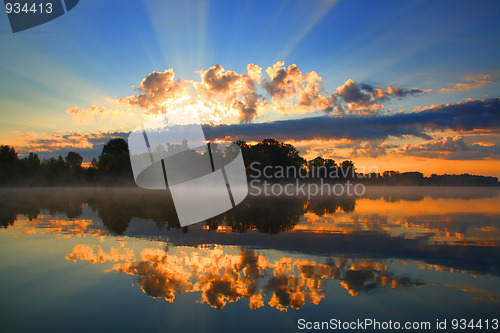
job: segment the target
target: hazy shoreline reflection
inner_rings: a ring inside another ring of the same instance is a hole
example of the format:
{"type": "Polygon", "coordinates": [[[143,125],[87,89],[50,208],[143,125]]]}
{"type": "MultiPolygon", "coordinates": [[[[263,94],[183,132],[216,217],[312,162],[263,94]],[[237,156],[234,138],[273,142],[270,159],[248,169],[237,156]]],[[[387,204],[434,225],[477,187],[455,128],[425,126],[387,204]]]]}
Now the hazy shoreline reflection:
{"type": "MultiPolygon", "coordinates": [[[[204,224],[208,230],[242,232],[248,230],[256,230],[266,233],[276,233],[293,230],[302,230],[318,221],[336,226],[329,231],[342,233],[350,227],[359,231],[388,230],[392,218],[394,226],[407,224],[413,229],[442,229],[443,222],[456,230],[443,230],[448,233],[460,233],[456,240],[466,239],[465,230],[471,225],[481,225],[487,234],[496,233],[495,240],[499,239],[497,220],[500,215],[499,201],[499,190],[495,188],[472,188],[368,187],[366,195],[362,197],[337,196],[325,197],[318,196],[308,200],[304,197],[249,197],[241,204],[228,212],[198,224],[194,228],[204,224]]],[[[133,219],[145,219],[154,221],[158,228],[173,229],[180,227],[169,191],[151,191],[134,188],[24,188],[7,189],[0,189],[0,226],[5,228],[13,225],[20,214],[31,220],[37,219],[40,215],[58,215],[63,214],[69,219],[86,219],[82,207],[89,207],[112,234],[120,235],[125,233],[133,219]]],[[[316,231],[327,232],[324,228],[316,231]]]]}

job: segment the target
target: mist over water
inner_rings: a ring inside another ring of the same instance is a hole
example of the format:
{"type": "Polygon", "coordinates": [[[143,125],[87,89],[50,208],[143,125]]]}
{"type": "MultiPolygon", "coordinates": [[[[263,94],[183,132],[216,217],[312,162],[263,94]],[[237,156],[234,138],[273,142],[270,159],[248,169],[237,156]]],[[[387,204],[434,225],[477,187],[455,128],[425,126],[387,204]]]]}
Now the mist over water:
{"type": "Polygon", "coordinates": [[[234,209],[201,223],[181,228],[169,192],[128,188],[16,188],[0,190],[0,272],[3,278],[0,291],[4,296],[0,312],[3,325],[9,331],[13,328],[24,330],[70,328],[73,332],[98,329],[201,330],[217,331],[237,324],[244,331],[253,324],[263,330],[296,330],[297,319],[317,320],[366,318],[434,321],[438,318],[494,318],[500,298],[500,192],[497,188],[367,187],[364,196],[249,196],[234,209]],[[178,321],[187,316],[186,312],[205,321],[178,321]]]}

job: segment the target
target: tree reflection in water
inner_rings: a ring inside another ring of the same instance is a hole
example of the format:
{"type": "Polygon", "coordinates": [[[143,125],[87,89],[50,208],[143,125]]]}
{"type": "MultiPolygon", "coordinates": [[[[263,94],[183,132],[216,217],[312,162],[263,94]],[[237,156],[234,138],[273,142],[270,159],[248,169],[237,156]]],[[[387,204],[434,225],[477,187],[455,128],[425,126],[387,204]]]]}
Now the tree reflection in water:
{"type": "MultiPolygon", "coordinates": [[[[121,235],[126,231],[132,218],[153,219],[158,227],[167,229],[180,227],[171,196],[168,191],[154,191],[130,188],[93,189],[89,188],[71,189],[58,188],[52,189],[33,189],[0,190],[0,224],[3,228],[14,224],[17,214],[23,214],[33,219],[45,211],[52,215],[63,213],[69,218],[76,218],[82,215],[82,205],[87,205],[98,214],[104,225],[114,234],[121,235]]],[[[208,220],[204,223],[211,229],[216,229],[221,225],[229,225],[232,230],[239,232],[256,229],[265,233],[277,233],[288,230],[292,230],[300,218],[307,210],[311,210],[323,213],[341,210],[348,212],[354,210],[355,198],[320,198],[312,204],[306,198],[296,197],[284,197],[274,198],[249,196],[241,205],[223,214],[208,220]]]]}

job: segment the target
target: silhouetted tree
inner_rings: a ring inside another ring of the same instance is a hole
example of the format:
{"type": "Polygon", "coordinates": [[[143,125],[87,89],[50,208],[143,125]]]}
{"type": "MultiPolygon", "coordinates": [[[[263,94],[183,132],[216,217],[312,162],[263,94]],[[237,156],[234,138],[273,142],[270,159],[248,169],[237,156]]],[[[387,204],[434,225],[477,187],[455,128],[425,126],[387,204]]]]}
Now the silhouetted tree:
{"type": "Polygon", "coordinates": [[[99,157],[98,162],[98,168],[103,171],[109,175],[132,178],[132,173],[129,155],[128,144],[124,139],[120,138],[112,139],[103,147],[102,153],[99,157]]]}
{"type": "Polygon", "coordinates": [[[314,159],[309,161],[308,165],[311,178],[332,178],[331,176],[337,176],[337,165],[333,159],[325,159],[319,156],[314,159]]]}
{"type": "Polygon", "coordinates": [[[339,166],[339,177],[343,178],[344,179],[352,179],[355,174],[356,169],[355,168],[354,162],[349,160],[344,160],[339,166]]]}
{"type": "Polygon", "coordinates": [[[242,142],[237,142],[244,150],[243,156],[247,167],[254,162],[259,162],[254,165],[256,169],[260,168],[262,169],[267,166],[278,167],[276,166],[285,167],[292,167],[298,169],[305,167],[305,160],[299,154],[298,150],[293,145],[284,143],[274,139],[264,139],[263,141],[252,146],[246,146],[246,143],[242,142]]]}
{"type": "Polygon", "coordinates": [[[30,185],[39,183],[42,170],[41,161],[36,153],[30,152],[28,155],[21,159],[20,159],[18,164],[19,166],[16,182],[20,182],[27,185],[30,185]]]}
{"type": "MultiPolygon", "coordinates": [[[[253,156],[251,150],[251,146],[244,141],[243,140],[239,140],[234,142],[233,143],[240,147],[241,152],[244,160],[245,166],[248,167],[253,160],[253,156]]],[[[228,154],[231,154],[231,152],[228,152],[228,154]]]]}
{"type": "Polygon", "coordinates": [[[59,156],[57,159],[53,157],[47,160],[42,161],[41,165],[43,170],[42,179],[50,184],[52,183],[61,184],[67,183],[69,180],[69,175],[70,167],[68,163],[64,160],[62,156],[59,156]]]}
{"type": "Polygon", "coordinates": [[[37,169],[39,168],[41,164],[41,160],[39,158],[38,154],[31,152],[26,156],[26,157],[21,160],[31,169],[37,169]]]}
{"type": "Polygon", "coordinates": [[[68,153],[65,160],[69,164],[72,169],[80,169],[82,165],[83,159],[83,157],[79,154],[75,152],[72,151],[68,153]]]}
{"type": "Polygon", "coordinates": [[[98,162],[96,158],[94,158],[96,157],[92,158],[91,162],[90,167],[93,168],[97,169],[98,167],[98,162]]]}
{"type": "Polygon", "coordinates": [[[18,155],[14,148],[3,144],[0,148],[0,183],[7,183],[14,176],[18,162],[18,155]]]}

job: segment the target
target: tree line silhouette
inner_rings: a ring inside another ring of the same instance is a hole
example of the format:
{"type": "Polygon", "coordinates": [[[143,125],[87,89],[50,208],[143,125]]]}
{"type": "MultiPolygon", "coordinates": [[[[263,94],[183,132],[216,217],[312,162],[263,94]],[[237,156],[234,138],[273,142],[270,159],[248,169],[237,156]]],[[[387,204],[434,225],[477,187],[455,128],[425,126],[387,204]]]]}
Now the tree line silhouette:
{"type": "MultiPolygon", "coordinates": [[[[346,160],[338,163],[332,159],[324,158],[320,156],[308,161],[302,157],[293,145],[273,139],[266,139],[253,145],[240,141],[235,142],[241,149],[249,179],[262,178],[278,181],[286,181],[299,175],[309,181],[314,181],[320,179],[332,182],[351,180],[355,182],[377,185],[411,185],[450,186],[499,186],[498,177],[492,177],[466,174],[458,175],[433,175],[426,177],[420,172],[409,172],[387,171],[381,174],[373,172],[366,175],[357,171],[354,161],[346,160]],[[270,170],[287,170],[283,177],[276,173],[265,173],[270,170]]],[[[134,186],[134,181],[129,156],[128,144],[123,138],[116,138],[108,141],[104,146],[100,155],[92,160],[89,167],[83,167],[83,157],[76,152],[71,151],[64,157],[60,156],[42,160],[33,151],[21,158],[13,147],[5,145],[0,146],[0,186],[49,186],[53,185],[102,186],[134,186]]]]}
{"type": "Polygon", "coordinates": [[[93,159],[89,167],[82,166],[83,158],[80,154],[71,151],[65,157],[59,156],[58,158],[52,157],[48,159],[41,160],[36,153],[30,152],[27,156],[20,158],[14,147],[4,145],[0,146],[0,185],[7,186],[11,185],[34,186],[65,185],[133,185],[132,171],[129,158],[127,142],[120,138],[109,140],[103,148],[99,157],[93,159]]]}

